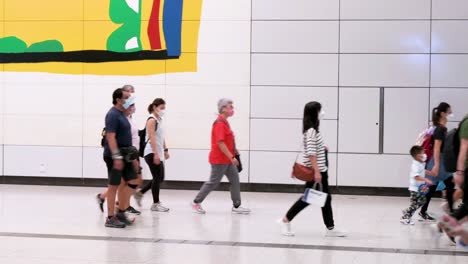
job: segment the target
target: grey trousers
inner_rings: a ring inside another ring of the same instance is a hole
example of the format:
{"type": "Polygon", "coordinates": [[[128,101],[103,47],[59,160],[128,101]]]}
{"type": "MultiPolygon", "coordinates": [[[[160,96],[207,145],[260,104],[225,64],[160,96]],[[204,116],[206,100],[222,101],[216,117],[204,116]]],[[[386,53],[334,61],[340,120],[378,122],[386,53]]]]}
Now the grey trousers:
{"type": "Polygon", "coordinates": [[[232,202],[234,207],[239,207],[241,204],[240,187],[239,174],[236,166],[232,165],[216,164],[212,164],[211,175],[209,181],[204,183],[194,201],[196,203],[202,203],[209,193],[214,190],[218,187],[224,175],[227,177],[230,183],[230,190],[232,202]]]}

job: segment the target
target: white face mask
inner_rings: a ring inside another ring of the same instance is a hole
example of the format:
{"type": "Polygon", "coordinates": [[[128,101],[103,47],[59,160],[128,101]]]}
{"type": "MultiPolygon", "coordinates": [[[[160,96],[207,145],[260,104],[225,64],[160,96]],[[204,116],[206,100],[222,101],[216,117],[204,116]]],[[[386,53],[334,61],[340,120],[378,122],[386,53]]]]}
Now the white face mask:
{"type": "Polygon", "coordinates": [[[447,114],[447,119],[453,119],[454,118],[454,114],[452,113],[448,115],[447,114]]]}
{"type": "Polygon", "coordinates": [[[165,110],[159,110],[158,113],[159,117],[162,117],[160,118],[165,117],[163,116],[167,113],[166,112],[165,110]]]}
{"type": "Polygon", "coordinates": [[[325,111],[321,111],[319,114],[319,120],[322,120],[323,119],[325,115],[325,111]]]}
{"type": "Polygon", "coordinates": [[[427,156],[428,155],[424,154],[422,156],[422,161],[425,162],[427,160],[427,156]]]}

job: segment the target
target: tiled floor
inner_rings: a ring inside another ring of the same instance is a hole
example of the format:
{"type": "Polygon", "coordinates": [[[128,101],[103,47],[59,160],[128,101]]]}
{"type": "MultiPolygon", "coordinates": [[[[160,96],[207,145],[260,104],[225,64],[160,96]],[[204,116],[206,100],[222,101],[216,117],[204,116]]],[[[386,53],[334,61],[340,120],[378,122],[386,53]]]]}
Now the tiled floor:
{"type": "MultiPolygon", "coordinates": [[[[94,197],[101,189],[91,188],[0,185],[0,263],[72,263],[269,263],[464,263],[468,263],[468,252],[459,251],[444,238],[436,241],[431,238],[430,225],[417,222],[415,226],[403,226],[398,222],[401,210],[408,205],[408,198],[351,196],[334,196],[333,205],[337,227],[349,231],[349,238],[324,238],[324,229],[319,208],[307,208],[292,223],[297,236],[290,238],[281,236],[275,220],[281,217],[297,198],[299,194],[243,193],[244,205],[252,209],[253,213],[249,216],[231,215],[229,194],[225,192],[213,192],[204,204],[207,215],[192,214],[189,204],[196,191],[162,191],[162,200],[172,210],[168,213],[154,213],[149,210],[151,195],[145,196],[142,216],[138,217],[135,225],[124,229],[109,229],[104,227],[104,215],[98,211],[94,197]]],[[[439,205],[441,201],[436,199],[430,209],[440,213],[439,205]]]]}

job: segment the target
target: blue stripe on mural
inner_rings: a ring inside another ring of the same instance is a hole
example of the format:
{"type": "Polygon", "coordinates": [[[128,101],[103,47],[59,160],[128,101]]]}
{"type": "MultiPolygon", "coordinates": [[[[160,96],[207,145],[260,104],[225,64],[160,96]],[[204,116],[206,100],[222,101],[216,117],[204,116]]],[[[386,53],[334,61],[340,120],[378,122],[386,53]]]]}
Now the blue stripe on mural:
{"type": "Polygon", "coordinates": [[[167,56],[181,56],[181,38],[182,22],[182,18],[183,0],[164,0],[163,19],[163,28],[167,51],[167,56]]]}

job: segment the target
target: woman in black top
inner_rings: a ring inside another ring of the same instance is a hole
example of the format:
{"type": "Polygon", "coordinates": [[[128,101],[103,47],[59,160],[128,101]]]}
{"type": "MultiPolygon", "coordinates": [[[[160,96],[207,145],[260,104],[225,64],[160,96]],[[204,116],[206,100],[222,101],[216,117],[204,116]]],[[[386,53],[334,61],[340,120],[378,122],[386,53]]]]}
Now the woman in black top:
{"type": "Polygon", "coordinates": [[[436,220],[426,213],[431,199],[437,188],[438,182],[443,181],[446,187],[447,195],[446,193],[449,210],[453,211],[453,198],[454,190],[453,175],[445,170],[443,159],[443,150],[445,138],[447,134],[447,129],[446,125],[449,117],[452,113],[451,106],[447,103],[443,102],[433,109],[432,118],[433,124],[435,128],[433,135],[433,156],[427,165],[427,169],[431,171],[434,175],[438,175],[437,177],[425,176],[432,180],[435,184],[431,187],[429,192],[427,195],[427,203],[422,207],[419,216],[424,220],[433,221],[436,220]]]}

